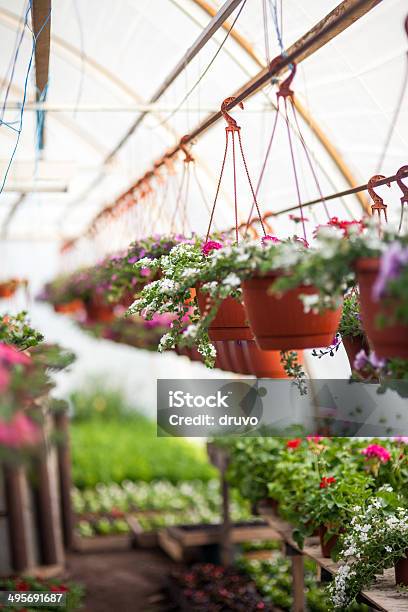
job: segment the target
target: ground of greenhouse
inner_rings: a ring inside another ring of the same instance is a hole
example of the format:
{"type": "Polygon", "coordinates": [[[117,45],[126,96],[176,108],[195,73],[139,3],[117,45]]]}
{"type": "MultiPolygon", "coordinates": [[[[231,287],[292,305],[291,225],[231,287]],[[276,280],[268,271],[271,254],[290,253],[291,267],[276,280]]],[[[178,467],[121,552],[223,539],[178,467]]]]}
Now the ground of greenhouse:
{"type": "Polygon", "coordinates": [[[83,584],[86,590],[84,608],[85,612],[169,612],[171,608],[166,601],[163,594],[169,572],[177,566],[159,550],[133,550],[121,552],[81,554],[69,554],[67,562],[67,579],[83,584]]]}

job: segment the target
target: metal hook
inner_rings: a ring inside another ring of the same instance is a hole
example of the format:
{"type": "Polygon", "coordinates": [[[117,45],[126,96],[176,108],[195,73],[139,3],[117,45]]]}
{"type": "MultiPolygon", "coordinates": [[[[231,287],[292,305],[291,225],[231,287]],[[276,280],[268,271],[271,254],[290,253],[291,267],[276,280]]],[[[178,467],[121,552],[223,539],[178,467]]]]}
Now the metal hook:
{"type": "MultiPolygon", "coordinates": [[[[236,100],[236,97],[228,97],[222,102],[221,107],[221,112],[228,125],[227,124],[226,131],[236,131],[241,130],[237,123],[235,119],[230,115],[226,109],[228,106],[236,100]]],[[[239,102],[238,106],[242,109],[244,109],[244,106],[242,102],[239,102]]]]}
{"type": "MultiPolygon", "coordinates": [[[[408,165],[403,165],[396,173],[396,181],[399,187],[403,193],[402,197],[400,198],[401,204],[401,211],[399,227],[399,232],[401,229],[403,220],[404,212],[404,204],[407,203],[408,205],[408,186],[404,183],[402,179],[404,174],[408,172],[408,165]]],[[[406,26],[408,29],[408,16],[406,22],[406,26]]]]}
{"type": "Polygon", "coordinates": [[[290,87],[295,76],[297,68],[294,62],[291,66],[291,72],[285,80],[280,83],[279,89],[277,94],[278,98],[282,96],[284,98],[289,97],[293,98],[294,92],[290,87]]]}
{"type": "MultiPolygon", "coordinates": [[[[403,193],[403,195],[401,198],[401,204],[408,203],[408,186],[401,180],[408,171],[408,165],[403,165],[396,173],[396,181],[398,185],[403,193]]],[[[407,20],[408,22],[408,17],[407,20]]]]}
{"type": "Polygon", "coordinates": [[[189,135],[184,135],[180,140],[179,146],[181,151],[183,152],[185,156],[184,161],[186,164],[195,161],[193,156],[191,154],[187,147],[187,144],[191,139],[189,135]]]}
{"type": "MultiPolygon", "coordinates": [[[[373,175],[369,180],[367,184],[367,188],[368,192],[374,203],[371,207],[373,215],[376,210],[378,215],[379,220],[381,220],[381,211],[385,211],[384,212],[385,221],[387,222],[387,205],[383,203],[383,199],[374,191],[373,185],[379,181],[387,178],[382,175],[373,175]]],[[[391,187],[390,181],[385,184],[389,187],[391,187]]]]}

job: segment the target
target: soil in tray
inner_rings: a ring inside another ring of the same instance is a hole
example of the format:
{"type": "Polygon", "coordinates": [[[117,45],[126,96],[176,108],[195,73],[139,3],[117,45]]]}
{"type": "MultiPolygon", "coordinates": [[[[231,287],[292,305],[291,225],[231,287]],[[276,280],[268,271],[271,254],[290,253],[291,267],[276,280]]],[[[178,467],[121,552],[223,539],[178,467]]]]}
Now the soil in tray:
{"type": "MultiPolygon", "coordinates": [[[[198,525],[185,525],[175,526],[174,528],[189,532],[200,531],[205,530],[212,531],[217,530],[218,532],[222,524],[200,524],[198,525]]],[[[243,527],[255,527],[268,526],[266,522],[262,521],[240,521],[232,523],[232,528],[243,527]]],[[[171,527],[168,529],[172,529],[171,527]]]]}

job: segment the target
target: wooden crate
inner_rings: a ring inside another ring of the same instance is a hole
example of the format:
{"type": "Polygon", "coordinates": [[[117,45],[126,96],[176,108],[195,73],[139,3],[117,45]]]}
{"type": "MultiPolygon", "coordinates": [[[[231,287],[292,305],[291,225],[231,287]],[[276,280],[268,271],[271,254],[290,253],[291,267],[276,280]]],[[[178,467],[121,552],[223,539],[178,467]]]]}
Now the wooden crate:
{"type": "Polygon", "coordinates": [[[132,542],[130,533],[128,534],[121,534],[101,536],[83,537],[74,534],[73,539],[73,550],[81,553],[104,552],[120,551],[129,550],[131,547],[132,542]]]}
{"type": "Polygon", "coordinates": [[[132,515],[128,515],[126,518],[128,523],[131,530],[131,543],[133,547],[146,548],[154,548],[159,546],[158,530],[151,531],[147,532],[143,530],[136,516],[132,515]]]}

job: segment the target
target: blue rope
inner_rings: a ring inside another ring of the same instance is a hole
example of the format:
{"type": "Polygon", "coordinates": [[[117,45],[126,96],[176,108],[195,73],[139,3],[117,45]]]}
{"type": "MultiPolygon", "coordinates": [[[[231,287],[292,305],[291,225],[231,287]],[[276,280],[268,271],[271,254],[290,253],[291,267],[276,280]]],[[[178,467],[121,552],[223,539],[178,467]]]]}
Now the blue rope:
{"type": "MultiPolygon", "coordinates": [[[[18,147],[23,126],[23,119],[28,87],[28,81],[31,69],[36,48],[37,40],[50,18],[51,10],[50,10],[41,27],[36,36],[32,35],[33,43],[31,53],[25,78],[23,93],[23,98],[20,110],[19,124],[19,128],[14,128],[17,132],[17,138],[2,182],[0,188],[0,194],[2,193],[14,158],[18,147]]],[[[28,10],[32,12],[32,0],[29,0],[29,5],[28,10]]],[[[26,19],[25,26],[28,24],[26,19]]]]}

